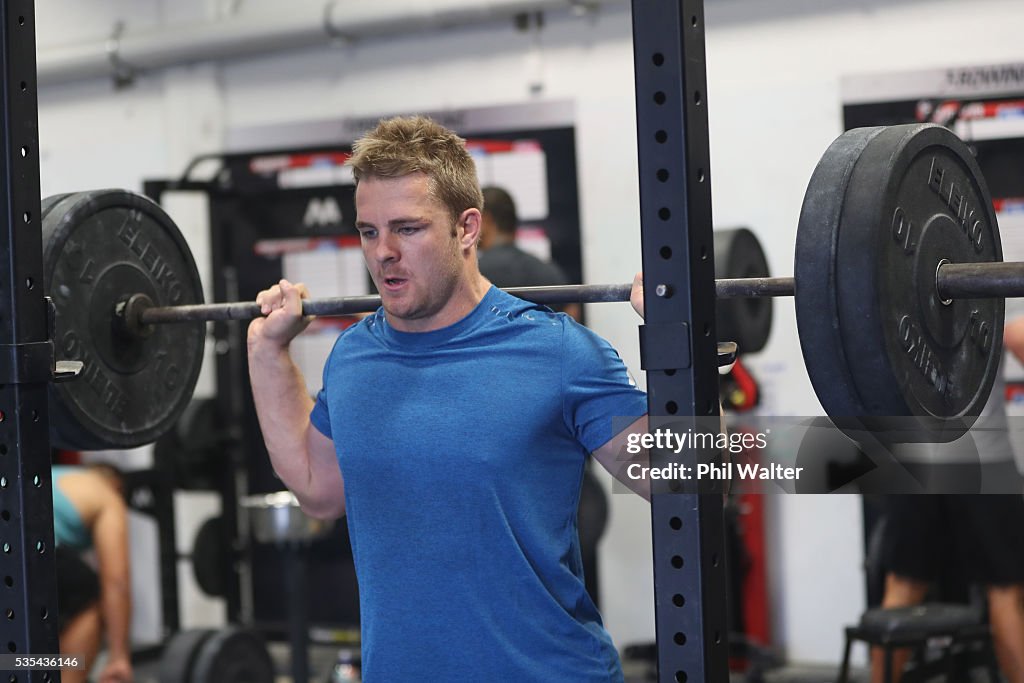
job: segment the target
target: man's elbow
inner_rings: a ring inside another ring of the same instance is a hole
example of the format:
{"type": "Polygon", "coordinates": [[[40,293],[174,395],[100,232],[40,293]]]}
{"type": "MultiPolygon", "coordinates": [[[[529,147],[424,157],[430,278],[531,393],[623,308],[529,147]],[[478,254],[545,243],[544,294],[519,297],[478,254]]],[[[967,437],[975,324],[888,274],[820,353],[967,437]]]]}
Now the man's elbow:
{"type": "Polygon", "coordinates": [[[299,500],[300,508],[305,515],[314,519],[326,521],[336,520],[345,514],[344,498],[334,497],[333,498],[319,501],[315,500],[299,500]]]}

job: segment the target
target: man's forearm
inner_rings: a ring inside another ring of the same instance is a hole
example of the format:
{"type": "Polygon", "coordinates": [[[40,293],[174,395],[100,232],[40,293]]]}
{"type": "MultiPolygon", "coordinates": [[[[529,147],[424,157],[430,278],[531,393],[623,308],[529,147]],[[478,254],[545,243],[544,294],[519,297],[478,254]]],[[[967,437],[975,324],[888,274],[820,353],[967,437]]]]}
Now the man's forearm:
{"type": "Polygon", "coordinates": [[[249,358],[250,376],[257,415],[274,470],[289,489],[301,499],[311,491],[312,474],[306,442],[306,438],[313,401],[309,396],[303,376],[286,349],[258,348],[250,348],[249,358]]]}

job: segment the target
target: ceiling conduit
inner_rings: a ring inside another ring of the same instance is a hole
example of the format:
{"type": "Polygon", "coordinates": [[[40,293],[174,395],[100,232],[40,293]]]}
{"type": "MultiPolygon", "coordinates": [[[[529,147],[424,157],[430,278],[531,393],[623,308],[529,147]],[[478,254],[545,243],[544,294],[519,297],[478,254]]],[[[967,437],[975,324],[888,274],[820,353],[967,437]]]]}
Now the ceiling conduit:
{"type": "Polygon", "coordinates": [[[121,78],[150,70],[192,63],[253,57],[269,53],[323,46],[337,42],[444,29],[509,19],[521,14],[566,9],[585,16],[606,4],[624,4],[623,0],[489,0],[485,2],[466,0],[391,0],[371,2],[364,0],[332,0],[323,5],[297,3],[285,13],[238,15],[227,19],[203,23],[160,26],[133,31],[117,24],[110,38],[40,49],[37,56],[38,79],[41,86],[101,77],[121,78]]]}

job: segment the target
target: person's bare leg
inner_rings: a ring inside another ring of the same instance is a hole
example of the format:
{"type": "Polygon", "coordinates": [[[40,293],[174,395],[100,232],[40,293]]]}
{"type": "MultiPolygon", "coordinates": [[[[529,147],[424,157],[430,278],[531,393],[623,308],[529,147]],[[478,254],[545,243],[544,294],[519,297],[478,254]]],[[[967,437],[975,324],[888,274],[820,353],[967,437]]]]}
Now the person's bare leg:
{"type": "Polygon", "coordinates": [[[94,604],[73,617],[65,626],[59,637],[60,643],[60,652],[62,656],[77,657],[86,664],[83,669],[62,669],[61,674],[62,683],[84,683],[94,663],[100,647],[102,635],[102,622],[99,604],[94,604]]]}
{"type": "MultiPolygon", "coordinates": [[[[889,573],[886,577],[882,607],[887,608],[904,607],[919,604],[925,599],[929,586],[928,582],[899,576],[889,573]]],[[[883,683],[885,670],[883,649],[875,647],[871,652],[871,683],[883,683]]],[[[906,648],[893,650],[893,683],[897,683],[911,654],[911,650],[906,648]]]]}
{"type": "Polygon", "coordinates": [[[990,623],[997,656],[1002,673],[1009,683],[1024,683],[1024,585],[1008,585],[1006,586],[991,586],[987,589],[990,623]]]}

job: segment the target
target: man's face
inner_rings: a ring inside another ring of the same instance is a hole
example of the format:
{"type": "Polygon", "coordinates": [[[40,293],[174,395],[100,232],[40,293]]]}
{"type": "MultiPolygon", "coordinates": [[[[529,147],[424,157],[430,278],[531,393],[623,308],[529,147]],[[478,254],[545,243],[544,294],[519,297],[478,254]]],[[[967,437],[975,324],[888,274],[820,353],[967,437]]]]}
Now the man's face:
{"type": "Polygon", "coordinates": [[[369,177],[359,181],[355,195],[357,221],[365,262],[382,299],[382,304],[391,324],[401,331],[419,332],[438,329],[456,322],[459,316],[452,314],[451,298],[465,276],[463,249],[460,241],[461,229],[456,229],[446,208],[429,194],[429,178],[420,172],[396,178],[369,177]]]}

